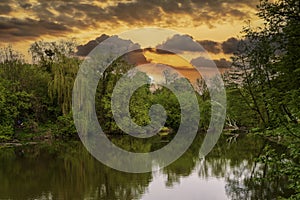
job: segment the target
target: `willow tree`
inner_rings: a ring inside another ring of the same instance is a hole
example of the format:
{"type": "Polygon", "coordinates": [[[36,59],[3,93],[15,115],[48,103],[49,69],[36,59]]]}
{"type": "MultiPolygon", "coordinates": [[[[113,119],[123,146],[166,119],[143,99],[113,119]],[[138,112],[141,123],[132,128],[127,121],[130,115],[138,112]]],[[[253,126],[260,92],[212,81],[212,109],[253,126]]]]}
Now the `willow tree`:
{"type": "Polygon", "coordinates": [[[37,64],[41,68],[49,73],[51,78],[48,84],[48,94],[52,103],[59,107],[60,111],[63,115],[70,113],[71,109],[72,95],[72,91],[77,72],[79,67],[80,61],[79,59],[73,56],[75,51],[76,43],[72,41],[48,42],[39,41],[31,45],[30,50],[32,57],[33,62],[37,64]]]}
{"type": "Polygon", "coordinates": [[[63,115],[64,115],[68,114],[71,110],[72,96],[72,91],[79,65],[79,60],[74,58],[64,58],[62,61],[53,63],[51,67],[51,72],[52,78],[48,84],[48,93],[51,100],[59,106],[63,115]]]}

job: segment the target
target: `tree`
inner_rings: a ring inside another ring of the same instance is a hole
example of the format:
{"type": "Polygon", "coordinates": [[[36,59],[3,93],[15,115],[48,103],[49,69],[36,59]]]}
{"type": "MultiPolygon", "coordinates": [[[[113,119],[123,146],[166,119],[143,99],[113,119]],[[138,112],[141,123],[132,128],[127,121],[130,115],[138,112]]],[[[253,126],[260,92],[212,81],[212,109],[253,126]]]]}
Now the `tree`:
{"type": "Polygon", "coordinates": [[[257,124],[261,129],[264,136],[268,138],[277,138],[280,143],[287,148],[286,153],[282,155],[270,153],[273,149],[265,149],[265,154],[270,155],[267,159],[262,159],[266,166],[271,166],[275,173],[270,173],[270,175],[282,176],[284,174],[289,178],[292,189],[295,191],[294,198],[299,198],[300,190],[299,182],[300,176],[299,167],[299,149],[300,145],[299,118],[300,109],[299,105],[300,97],[300,62],[299,58],[300,44],[300,11],[299,0],[280,0],[272,3],[266,0],[261,0],[259,7],[258,16],[265,22],[263,27],[259,27],[255,29],[249,26],[244,29],[245,37],[243,41],[240,45],[240,50],[233,58],[233,64],[242,74],[240,83],[236,84],[230,84],[233,91],[238,93],[247,108],[239,112],[248,112],[249,109],[254,113],[254,117],[259,119],[257,124]],[[283,163],[283,159],[288,161],[283,163]]]}
{"type": "Polygon", "coordinates": [[[295,29],[299,29],[299,24],[294,23],[294,18],[291,6],[296,6],[295,1],[281,1],[273,4],[266,1],[262,1],[259,7],[261,11],[257,14],[266,21],[265,26],[254,30],[250,27],[244,28],[245,37],[244,41],[240,43],[240,50],[233,59],[233,65],[242,72],[242,83],[235,84],[244,86],[242,87],[235,87],[240,90],[240,95],[243,96],[249,108],[256,112],[261,124],[263,128],[271,127],[275,127],[280,123],[286,124],[290,122],[297,123],[297,118],[299,118],[299,107],[294,104],[296,95],[299,93],[299,72],[297,72],[299,59],[295,58],[295,51],[289,48],[289,45],[294,45],[300,37],[290,32],[290,25],[295,29]],[[280,13],[286,17],[279,16],[280,13]]]}
{"type": "Polygon", "coordinates": [[[14,88],[14,84],[6,80],[4,80],[0,79],[0,139],[11,139],[14,133],[15,125],[17,124],[17,120],[24,116],[24,113],[27,113],[29,108],[31,107],[30,99],[31,95],[23,91],[21,92],[12,92],[11,88],[14,88]]]}
{"type": "Polygon", "coordinates": [[[57,105],[60,109],[56,115],[67,115],[71,111],[72,91],[74,83],[80,63],[79,59],[74,57],[74,53],[76,44],[73,40],[69,41],[51,42],[38,41],[31,45],[30,50],[32,57],[33,62],[38,64],[36,65],[49,74],[50,78],[48,85],[48,94],[51,100],[55,108],[57,105]]]}
{"type": "MultiPolygon", "coordinates": [[[[74,40],[62,40],[58,42],[54,41],[50,42],[40,41],[34,42],[30,47],[29,51],[31,54],[33,63],[37,63],[42,64],[42,67],[47,67],[47,64],[53,62],[61,61],[62,58],[67,57],[71,57],[75,55],[76,43],[74,40]]],[[[50,70],[49,67],[48,70],[50,70]]]]}
{"type": "Polygon", "coordinates": [[[51,79],[48,84],[48,93],[52,102],[57,104],[60,108],[61,113],[64,115],[68,114],[71,110],[72,96],[72,90],[79,66],[79,60],[75,58],[70,58],[64,57],[58,62],[54,62],[56,63],[51,64],[51,79]]]}

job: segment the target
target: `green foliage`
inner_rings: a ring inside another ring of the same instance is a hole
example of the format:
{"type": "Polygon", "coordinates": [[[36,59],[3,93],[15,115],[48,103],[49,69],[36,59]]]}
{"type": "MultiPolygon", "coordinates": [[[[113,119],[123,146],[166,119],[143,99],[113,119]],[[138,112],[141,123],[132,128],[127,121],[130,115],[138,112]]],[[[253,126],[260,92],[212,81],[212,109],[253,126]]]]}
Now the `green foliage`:
{"type": "MultiPolygon", "coordinates": [[[[14,134],[16,129],[20,129],[25,132],[29,131],[37,132],[39,125],[55,121],[58,117],[66,115],[71,112],[72,89],[80,61],[71,55],[74,51],[75,43],[71,41],[50,42],[44,42],[40,41],[33,44],[30,50],[33,57],[33,61],[37,64],[31,64],[25,63],[22,55],[14,50],[10,47],[4,48],[0,50],[0,114],[1,135],[11,138],[14,134]]],[[[59,118],[58,121],[60,122],[63,120],[59,118]]],[[[71,127],[69,132],[72,132],[71,127]]]]}
{"type": "Polygon", "coordinates": [[[155,91],[153,95],[153,104],[159,104],[164,107],[165,111],[166,109],[167,119],[165,125],[167,127],[169,127],[175,130],[175,132],[178,128],[180,124],[181,117],[180,106],[178,101],[175,95],[168,89],[164,87],[155,91]]]}
{"type": "MultiPolygon", "coordinates": [[[[112,94],[115,86],[122,76],[124,74],[131,68],[134,66],[130,65],[123,60],[122,59],[118,59],[111,64],[100,77],[96,93],[95,103],[98,120],[101,125],[104,132],[112,134],[118,134],[122,133],[122,132],[117,125],[113,117],[111,106],[112,94]]],[[[132,116],[133,119],[138,120],[137,123],[142,123],[146,120],[143,117],[138,119],[137,117],[132,116]]],[[[139,115],[138,109],[132,106],[130,106],[131,111],[139,115]]],[[[132,96],[137,96],[138,92],[139,93],[145,92],[147,90],[140,89],[132,96]]],[[[134,105],[138,105],[139,109],[142,104],[142,101],[134,102],[134,105]]],[[[143,98],[147,98],[147,96],[143,96],[143,98]]],[[[127,86],[130,86],[127,81],[127,86]]],[[[123,106],[122,104],[118,107],[123,106]]],[[[142,100],[142,98],[138,99],[142,100]]],[[[143,109],[145,113],[145,109],[143,109]]],[[[123,98],[126,99],[126,97],[123,98]]]]}
{"type": "Polygon", "coordinates": [[[49,64],[59,62],[64,58],[68,57],[68,58],[73,56],[76,48],[76,42],[73,40],[63,40],[56,42],[57,41],[50,42],[40,41],[34,42],[31,46],[29,50],[32,56],[32,61],[35,63],[40,64],[43,69],[50,72],[51,68],[49,64]]]}
{"type": "Polygon", "coordinates": [[[250,128],[252,127],[256,127],[260,124],[260,120],[257,116],[257,115],[256,111],[252,108],[252,104],[250,105],[248,101],[249,97],[245,98],[246,92],[242,89],[244,88],[238,88],[235,86],[227,86],[226,90],[227,98],[227,119],[230,120],[234,121],[238,127],[246,127],[250,128]]]}
{"type": "Polygon", "coordinates": [[[62,59],[57,62],[53,63],[50,65],[51,69],[51,81],[49,81],[48,86],[48,93],[51,100],[54,104],[60,107],[60,110],[63,115],[65,115],[71,111],[72,94],[72,90],[79,66],[79,60],[78,60],[74,58],[69,58],[63,57],[62,59]]]}
{"type": "Polygon", "coordinates": [[[300,25],[293,19],[298,17],[291,8],[292,7],[297,10],[295,1],[285,1],[283,0],[276,3],[270,3],[267,1],[262,1],[259,7],[260,10],[258,14],[262,19],[266,21],[265,26],[254,30],[249,27],[244,30],[245,34],[245,38],[240,44],[240,49],[233,59],[237,72],[229,75],[228,87],[229,101],[232,99],[245,107],[240,117],[236,114],[239,108],[234,108],[233,103],[229,108],[229,114],[239,122],[245,125],[243,113],[250,113],[250,119],[259,119],[256,121],[252,121],[262,128],[275,128],[282,125],[287,126],[291,123],[297,124],[299,117],[299,91],[300,85],[298,69],[299,67],[299,59],[295,49],[300,49],[294,44],[299,42],[299,35],[293,31],[298,30],[300,25]],[[235,75],[239,75],[238,80],[235,75]]]}
{"type": "Polygon", "coordinates": [[[7,140],[11,140],[13,136],[14,132],[13,127],[9,125],[0,125],[0,141],[2,140],[6,141],[7,140]]]}
{"type": "MultiPolygon", "coordinates": [[[[150,88],[151,86],[149,77],[145,74],[141,72],[134,73],[133,79],[131,81],[131,75],[126,76],[125,74],[132,66],[120,59],[114,62],[100,77],[100,82],[99,80],[96,96],[96,108],[98,119],[105,133],[114,134],[123,134],[123,133],[115,122],[111,108],[112,95],[113,91],[122,95],[122,99],[117,99],[114,109],[118,111],[123,110],[127,99],[130,99],[129,104],[129,108],[130,116],[116,116],[122,119],[122,125],[127,126],[132,121],[140,126],[148,126],[151,122],[149,115],[149,111],[152,105],[158,104],[165,108],[167,116],[165,126],[172,129],[176,132],[181,122],[181,109],[189,109],[193,106],[190,100],[196,94],[193,92],[188,92],[186,86],[186,79],[176,78],[177,76],[167,71],[165,75],[168,80],[166,85],[168,85],[176,90],[186,91],[182,95],[183,102],[182,103],[183,108],[180,107],[177,97],[173,92],[165,87],[159,87],[155,90],[151,92],[150,88]],[[140,80],[145,80],[149,79],[147,83],[134,91],[132,96],[129,98],[127,91],[133,91],[133,86],[130,82],[140,80]],[[119,89],[115,87],[122,76],[122,85],[121,83],[123,89],[119,89]]],[[[209,119],[205,121],[206,117],[210,112],[210,100],[205,99],[198,102],[201,103],[200,107],[204,114],[202,125],[206,128],[209,123],[209,119]]],[[[188,124],[192,124],[194,123],[186,122],[188,124]]],[[[194,119],[191,117],[187,119],[194,119]]],[[[192,127],[190,125],[187,129],[192,127]]]]}
{"type": "Polygon", "coordinates": [[[240,126],[248,123],[252,129],[257,127],[262,131],[262,135],[270,140],[282,145],[281,149],[285,149],[285,153],[282,153],[269,146],[264,149],[264,154],[260,155],[261,162],[271,169],[271,173],[265,175],[262,179],[274,179],[284,176],[288,177],[290,183],[290,188],[294,190],[294,195],[289,198],[296,199],[299,197],[300,187],[299,155],[300,139],[299,115],[300,87],[299,53],[300,49],[300,28],[299,1],[295,0],[280,0],[272,3],[266,0],[262,0],[257,8],[259,9],[258,16],[265,22],[263,27],[259,27],[255,30],[250,26],[244,29],[245,36],[244,40],[240,43],[240,49],[233,58],[233,64],[237,70],[228,76],[227,89],[229,105],[228,115],[238,122],[240,126]]]}
{"type": "Polygon", "coordinates": [[[57,122],[53,125],[52,126],[52,130],[55,137],[61,138],[65,138],[76,137],[77,135],[77,130],[76,130],[73,118],[72,113],[69,113],[69,114],[61,116],[60,115],[57,119],[57,122]]]}
{"type": "MultiPolygon", "coordinates": [[[[75,78],[81,61],[73,56],[76,45],[73,41],[68,41],[50,42],[38,41],[31,45],[30,50],[32,57],[33,64],[26,63],[21,54],[8,47],[0,50],[0,74],[1,80],[0,87],[1,91],[0,98],[0,102],[1,118],[0,125],[3,126],[1,134],[13,138],[16,131],[30,134],[35,133],[43,132],[43,128],[48,127],[53,134],[57,136],[73,136],[75,131],[71,115],[72,91],[75,78]]],[[[153,104],[161,104],[165,109],[167,113],[167,120],[165,126],[173,130],[177,130],[181,122],[181,112],[177,97],[172,92],[165,88],[159,88],[154,92],[150,90],[150,80],[148,76],[142,72],[138,72],[134,78],[149,79],[147,84],[139,88],[135,91],[130,99],[129,104],[130,120],[140,126],[146,126],[150,124],[149,110],[153,104]]],[[[96,109],[99,121],[104,131],[109,134],[122,134],[122,132],[114,120],[111,107],[112,94],[116,84],[133,66],[129,64],[121,58],[113,62],[102,74],[98,74],[99,82],[96,95],[96,109]]],[[[207,91],[202,96],[198,96],[200,104],[200,109],[203,114],[201,124],[201,128],[206,129],[209,123],[209,118],[205,116],[210,114],[210,104],[207,91]]],[[[166,70],[164,73],[167,84],[177,89],[185,90],[184,80],[179,78],[177,74],[166,70]]],[[[184,108],[191,108],[191,103],[189,100],[189,95],[196,95],[193,93],[186,92],[183,104],[184,108]]],[[[127,89],[131,89],[129,84],[127,89]]]]}
{"type": "Polygon", "coordinates": [[[9,81],[1,80],[0,81],[0,135],[5,139],[9,139],[13,136],[14,132],[14,127],[17,120],[24,116],[26,112],[27,112],[31,105],[30,100],[31,95],[23,91],[24,92],[13,92],[14,84],[10,83],[9,81]]]}
{"type": "Polygon", "coordinates": [[[75,50],[76,44],[73,40],[69,41],[50,42],[38,41],[31,45],[30,50],[32,57],[33,61],[42,69],[41,71],[47,72],[48,76],[49,76],[47,90],[50,100],[55,108],[59,108],[52,110],[58,115],[64,115],[68,114],[71,110],[72,91],[74,83],[79,68],[80,60],[74,57],[73,56],[75,50]]]}

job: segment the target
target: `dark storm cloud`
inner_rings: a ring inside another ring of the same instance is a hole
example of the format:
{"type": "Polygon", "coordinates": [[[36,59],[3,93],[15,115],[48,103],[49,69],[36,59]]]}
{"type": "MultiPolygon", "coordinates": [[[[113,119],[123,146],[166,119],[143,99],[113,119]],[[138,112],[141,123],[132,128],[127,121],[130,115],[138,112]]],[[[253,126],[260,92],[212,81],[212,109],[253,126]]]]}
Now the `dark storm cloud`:
{"type": "Polygon", "coordinates": [[[210,53],[218,54],[218,53],[231,54],[235,53],[237,51],[240,40],[236,38],[232,37],[233,38],[230,38],[225,41],[220,43],[215,41],[208,40],[198,41],[198,43],[202,45],[205,50],[210,53]]]}
{"type": "Polygon", "coordinates": [[[63,25],[58,23],[50,22],[43,20],[36,20],[28,18],[22,19],[14,18],[0,17],[0,40],[5,41],[18,41],[22,39],[23,38],[33,38],[37,37],[41,34],[45,34],[52,35],[52,36],[59,35],[64,32],[69,31],[67,27],[63,25]],[[16,36],[14,37],[11,36],[16,36]]]}
{"type": "Polygon", "coordinates": [[[38,0],[38,2],[32,3],[27,0],[19,1],[9,1],[5,0],[0,2],[0,10],[1,14],[8,14],[11,10],[12,6],[20,12],[23,12],[29,16],[25,21],[31,16],[34,21],[33,25],[28,23],[27,28],[24,23],[20,26],[14,22],[15,19],[6,17],[5,22],[14,26],[17,32],[6,30],[4,33],[1,29],[0,38],[3,39],[16,41],[21,39],[12,37],[27,37],[30,35],[37,37],[47,34],[52,34],[56,35],[57,31],[46,31],[50,26],[54,26],[49,30],[60,30],[62,35],[71,32],[72,28],[82,29],[94,27],[94,28],[103,27],[129,26],[145,25],[166,27],[167,26],[185,27],[188,26],[192,27],[204,24],[211,26],[220,22],[244,19],[249,19],[249,10],[255,8],[255,4],[257,4],[258,0],[194,0],[150,0],[120,1],[117,4],[115,1],[101,1],[101,4],[97,4],[87,1],[83,2],[78,0],[58,1],[54,1],[38,0]],[[32,35],[28,30],[33,28],[32,35]],[[29,33],[22,35],[22,32],[29,32],[29,33]],[[47,23],[48,27],[44,27],[47,23]],[[109,4],[104,3],[109,2],[109,4]]]}
{"type": "Polygon", "coordinates": [[[236,52],[237,51],[240,40],[239,40],[235,38],[229,38],[229,39],[225,41],[221,44],[223,52],[226,54],[232,54],[236,52]]]}
{"type": "Polygon", "coordinates": [[[255,8],[255,5],[260,1],[256,0],[240,0],[242,1],[234,0],[176,0],[138,0],[128,3],[120,3],[114,6],[108,8],[108,13],[114,16],[119,20],[132,24],[149,23],[157,21],[165,20],[169,23],[178,23],[179,19],[185,16],[190,16],[192,20],[191,23],[199,25],[202,24],[211,24],[227,20],[247,18],[249,17],[249,12],[243,8],[255,8]],[[175,14],[180,15],[176,17],[171,16],[175,14]]]}
{"type": "Polygon", "coordinates": [[[191,60],[191,64],[198,67],[214,67],[215,65],[213,61],[204,57],[199,57],[191,60]]]}
{"type": "Polygon", "coordinates": [[[130,64],[134,65],[136,66],[145,64],[150,63],[146,58],[143,53],[143,50],[139,49],[140,50],[136,50],[128,53],[123,56],[124,60],[130,64]]]}
{"type": "Polygon", "coordinates": [[[180,35],[176,34],[161,44],[156,47],[159,49],[165,49],[178,53],[185,51],[196,52],[206,51],[209,53],[218,54],[223,52],[225,54],[232,54],[237,51],[238,45],[240,41],[240,40],[237,39],[233,37],[228,39],[222,43],[210,40],[204,40],[195,42],[191,36],[187,35],[180,35]]]}
{"type": "Polygon", "coordinates": [[[230,9],[228,12],[229,15],[232,16],[236,17],[240,19],[244,19],[242,18],[246,16],[245,13],[237,9],[230,9]]]}
{"type": "Polygon", "coordinates": [[[202,45],[202,46],[207,52],[215,54],[221,53],[220,43],[216,42],[217,41],[205,40],[201,40],[203,41],[198,41],[199,44],[202,45]]]}
{"type": "Polygon", "coordinates": [[[213,60],[218,68],[230,68],[232,64],[232,63],[225,59],[226,58],[222,58],[218,60],[213,60]]]}
{"type": "MultiPolygon", "coordinates": [[[[95,49],[98,53],[100,52],[104,52],[106,53],[112,51],[111,53],[116,53],[115,50],[118,51],[122,52],[122,49],[130,52],[130,49],[134,50],[139,49],[141,48],[139,44],[135,43],[134,43],[130,40],[126,40],[122,39],[117,36],[109,36],[105,34],[103,34],[99,37],[98,37],[94,40],[92,40],[83,45],[78,45],[76,55],[79,56],[88,56],[88,55],[91,51],[95,49]],[[102,44],[99,46],[97,45],[102,44]]],[[[136,57],[138,58],[137,54],[141,52],[141,50],[137,52],[135,52],[136,57]]]]}
{"type": "Polygon", "coordinates": [[[0,5],[7,5],[12,2],[11,1],[11,0],[1,0],[0,3],[0,5]]]}
{"type": "Polygon", "coordinates": [[[170,55],[174,55],[174,53],[172,52],[161,49],[155,48],[146,48],[143,50],[148,51],[154,53],[161,54],[170,55]]]}
{"type": "Polygon", "coordinates": [[[203,50],[200,45],[193,40],[191,36],[187,35],[181,35],[177,34],[167,40],[163,43],[157,46],[158,49],[165,49],[171,51],[175,53],[179,53],[185,51],[191,51],[191,52],[195,51],[195,52],[199,51],[203,51],[203,50]]]}
{"type": "MultiPolygon", "coordinates": [[[[111,37],[105,34],[103,34],[99,37],[98,37],[94,40],[92,40],[83,45],[78,46],[77,49],[76,55],[79,56],[85,57],[86,56],[95,48],[102,42],[107,39],[111,37]]],[[[139,65],[149,63],[145,57],[142,49],[138,49],[125,54],[124,56],[123,54],[123,59],[130,64],[138,66],[139,65]]],[[[131,41],[125,40],[122,40],[126,42],[130,45],[135,45],[137,44],[133,44],[131,41]]],[[[135,46],[136,48],[140,48],[139,46],[135,46]]],[[[120,41],[116,42],[119,43],[119,42],[120,41]]],[[[122,42],[123,44],[125,43],[123,42],[122,42]]]]}
{"type": "Polygon", "coordinates": [[[77,53],[75,53],[79,56],[86,56],[100,43],[106,39],[110,37],[109,36],[105,34],[102,34],[102,35],[94,40],[92,40],[87,43],[83,45],[79,45],[77,48],[77,53]]]}
{"type": "Polygon", "coordinates": [[[25,3],[27,2],[23,3],[25,2],[19,2],[19,5],[24,9],[28,9],[32,7],[32,4],[30,3],[25,3]]]}
{"type": "Polygon", "coordinates": [[[157,20],[161,20],[162,18],[162,14],[160,10],[160,7],[156,5],[154,1],[147,1],[142,0],[134,2],[128,3],[118,3],[117,6],[113,6],[108,8],[107,11],[108,11],[108,15],[112,16],[119,21],[125,22],[127,24],[134,25],[144,24],[144,25],[153,23],[157,20]]]}
{"type": "MultiPolygon", "coordinates": [[[[185,51],[194,52],[200,52],[207,51],[208,53],[219,54],[219,53],[230,54],[234,53],[237,49],[240,40],[234,38],[230,38],[223,42],[218,42],[210,40],[194,41],[191,36],[187,35],[179,35],[177,34],[172,37],[168,39],[161,44],[157,45],[156,48],[147,48],[143,51],[148,51],[153,53],[162,54],[172,54],[181,53],[185,51]]],[[[85,56],[100,43],[110,37],[103,33],[101,36],[84,44],[77,47],[77,56],[85,56]]],[[[231,64],[226,60],[221,59],[216,61],[218,66],[228,67],[231,64]]],[[[203,57],[199,57],[199,61],[203,61],[203,57]]]]}
{"type": "Polygon", "coordinates": [[[222,58],[218,60],[211,60],[204,57],[199,57],[191,60],[191,64],[198,67],[212,67],[210,68],[217,66],[215,67],[222,68],[227,68],[231,67],[231,62],[227,61],[226,59],[222,58]]]}
{"type": "Polygon", "coordinates": [[[1,5],[0,3],[0,14],[9,14],[12,10],[12,8],[8,5],[1,5]]]}

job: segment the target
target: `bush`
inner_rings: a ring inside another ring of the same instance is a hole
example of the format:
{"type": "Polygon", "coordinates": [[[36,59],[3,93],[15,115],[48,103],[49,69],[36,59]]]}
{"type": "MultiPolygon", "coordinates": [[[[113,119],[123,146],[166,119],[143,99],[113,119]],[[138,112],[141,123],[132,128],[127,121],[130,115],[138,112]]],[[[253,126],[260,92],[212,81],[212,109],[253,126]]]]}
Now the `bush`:
{"type": "Polygon", "coordinates": [[[74,120],[73,122],[73,117],[71,113],[68,114],[63,116],[59,116],[55,125],[54,126],[53,134],[57,137],[63,137],[61,138],[70,137],[74,137],[77,135],[77,131],[75,127],[74,120]]]}
{"type": "Polygon", "coordinates": [[[13,138],[14,130],[12,126],[6,125],[0,125],[0,141],[5,140],[3,141],[7,140],[11,140],[13,138]]]}

